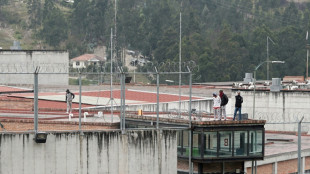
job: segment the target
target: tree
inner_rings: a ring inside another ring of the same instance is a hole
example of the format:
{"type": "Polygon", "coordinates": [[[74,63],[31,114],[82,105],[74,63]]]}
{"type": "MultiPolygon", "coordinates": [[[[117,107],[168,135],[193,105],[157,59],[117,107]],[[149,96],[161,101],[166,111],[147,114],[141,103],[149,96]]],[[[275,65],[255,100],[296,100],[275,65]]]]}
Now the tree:
{"type": "Polygon", "coordinates": [[[41,4],[41,0],[28,0],[27,3],[28,7],[27,5],[28,10],[30,25],[30,27],[34,28],[35,31],[39,25],[40,26],[41,25],[42,17],[41,4]]]}
{"type": "Polygon", "coordinates": [[[8,0],[0,0],[0,15],[1,13],[1,8],[2,6],[7,4],[8,2],[8,0]]]}
{"type": "Polygon", "coordinates": [[[60,42],[65,40],[67,37],[68,28],[67,27],[67,23],[65,18],[62,12],[54,5],[53,1],[45,1],[44,7],[43,18],[43,27],[41,31],[40,30],[40,34],[48,44],[54,47],[59,48],[60,46],[60,42]]]}

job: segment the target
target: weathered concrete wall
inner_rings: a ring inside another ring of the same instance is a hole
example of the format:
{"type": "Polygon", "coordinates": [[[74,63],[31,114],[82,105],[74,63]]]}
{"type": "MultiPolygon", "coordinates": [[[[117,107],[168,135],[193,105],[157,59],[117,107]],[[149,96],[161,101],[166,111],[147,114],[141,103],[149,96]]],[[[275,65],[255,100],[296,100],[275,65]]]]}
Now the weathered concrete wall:
{"type": "MultiPolygon", "coordinates": [[[[207,98],[205,99],[198,100],[194,100],[193,99],[191,108],[194,109],[196,109],[197,112],[209,112],[213,113],[213,101],[211,98],[207,98]]],[[[144,110],[142,111],[156,112],[157,107],[156,103],[151,103],[149,104],[144,104],[130,105],[126,106],[126,110],[131,111],[137,111],[140,109],[144,110]]],[[[169,102],[165,103],[159,103],[159,112],[169,112],[173,110],[178,110],[179,108],[179,102],[169,102]]],[[[184,112],[188,112],[189,106],[189,101],[181,101],[181,111],[184,112]]],[[[229,100],[229,102],[226,107],[226,111],[229,117],[230,116],[233,114],[229,114],[232,112],[230,102],[231,104],[231,100],[229,100]]],[[[118,106],[114,106],[114,108],[119,108],[118,106]]]]}
{"type": "MultiPolygon", "coordinates": [[[[298,156],[297,151],[293,152],[281,153],[275,155],[267,156],[264,157],[264,160],[261,160],[257,161],[257,173],[272,173],[276,174],[289,173],[293,173],[298,172],[298,165],[297,167],[298,161],[298,156]]],[[[309,159],[310,153],[309,149],[303,149],[301,153],[301,162],[302,166],[301,167],[302,171],[309,170],[310,168],[309,163],[309,159]]],[[[245,161],[244,164],[245,171],[246,171],[251,174],[251,161],[245,161]]]]}
{"type": "MultiPolygon", "coordinates": [[[[19,50],[0,50],[0,73],[33,73],[36,66],[40,66],[40,73],[65,73],[63,74],[39,74],[39,84],[49,84],[68,85],[68,75],[69,59],[69,55],[67,51],[51,51],[19,50]]],[[[34,74],[2,74],[2,76],[0,79],[0,84],[11,84],[15,85],[26,84],[34,84],[34,74]]]]}
{"type": "Polygon", "coordinates": [[[125,135],[118,131],[108,132],[86,132],[81,136],[78,132],[64,133],[48,133],[47,142],[43,144],[38,144],[33,141],[34,135],[29,133],[17,134],[0,134],[0,173],[11,174],[80,174],[156,174],[160,173],[165,174],[173,174],[177,173],[177,156],[176,131],[168,130],[164,130],[161,132],[152,130],[146,131],[128,131],[125,135]]]}
{"type": "MultiPolygon", "coordinates": [[[[256,91],[255,104],[255,119],[262,119],[267,120],[267,123],[265,126],[266,130],[292,131],[297,131],[297,124],[268,124],[269,123],[282,123],[295,122],[301,119],[302,116],[305,116],[303,122],[310,122],[310,92],[300,91],[284,91],[278,92],[260,91],[256,91]]],[[[248,113],[250,119],[253,115],[253,91],[241,91],[241,95],[244,101],[242,107],[242,113],[248,113]]],[[[310,132],[308,128],[303,126],[302,131],[310,132]]],[[[234,95],[232,95],[232,99],[234,102],[234,95]]]]}

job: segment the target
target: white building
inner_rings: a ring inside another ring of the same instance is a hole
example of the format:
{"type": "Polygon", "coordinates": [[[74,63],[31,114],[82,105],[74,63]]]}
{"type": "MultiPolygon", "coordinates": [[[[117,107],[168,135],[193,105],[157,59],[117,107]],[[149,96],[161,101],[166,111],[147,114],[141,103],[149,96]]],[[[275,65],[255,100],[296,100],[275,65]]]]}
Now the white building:
{"type": "Polygon", "coordinates": [[[96,65],[101,62],[104,62],[105,60],[105,59],[94,54],[86,54],[79,56],[72,59],[70,61],[72,64],[73,68],[85,68],[90,65],[96,65]]]}
{"type": "Polygon", "coordinates": [[[34,74],[36,67],[39,67],[39,76],[38,84],[64,85],[68,85],[68,80],[69,54],[67,51],[51,50],[0,50],[0,75],[2,76],[0,79],[0,84],[11,85],[30,84],[34,84],[34,74]]]}

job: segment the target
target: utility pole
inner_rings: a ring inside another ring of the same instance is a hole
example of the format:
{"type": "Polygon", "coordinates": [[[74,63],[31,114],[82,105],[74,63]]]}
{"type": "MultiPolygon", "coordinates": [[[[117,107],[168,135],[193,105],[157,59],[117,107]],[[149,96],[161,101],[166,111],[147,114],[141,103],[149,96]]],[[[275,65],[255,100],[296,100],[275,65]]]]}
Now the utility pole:
{"type": "Polygon", "coordinates": [[[111,106],[111,123],[113,123],[113,106],[114,102],[116,105],[116,103],[113,97],[113,30],[111,27],[111,39],[110,37],[111,41],[110,39],[111,43],[111,49],[110,64],[110,100],[106,103],[109,104],[110,102],[111,106]]]}
{"type": "Polygon", "coordinates": [[[182,12],[181,14],[182,8],[182,2],[181,4],[180,15],[180,19],[179,34],[179,117],[181,117],[181,70],[182,72],[181,65],[181,43],[182,39],[181,41],[182,37],[181,39],[182,35],[181,33],[182,31],[182,12]]]}
{"type": "Polygon", "coordinates": [[[267,37],[267,61],[266,59],[267,63],[267,82],[269,79],[269,41],[268,43],[269,39],[273,44],[275,44],[272,39],[268,36],[267,37]]]}
{"type": "Polygon", "coordinates": [[[300,121],[298,123],[298,174],[303,174],[301,160],[301,123],[304,118],[303,116],[300,121]]]}
{"type": "Polygon", "coordinates": [[[306,64],[306,80],[308,80],[308,62],[309,50],[310,44],[308,42],[308,30],[306,36],[306,43],[307,53],[307,57],[306,61],[307,59],[306,64]]]}

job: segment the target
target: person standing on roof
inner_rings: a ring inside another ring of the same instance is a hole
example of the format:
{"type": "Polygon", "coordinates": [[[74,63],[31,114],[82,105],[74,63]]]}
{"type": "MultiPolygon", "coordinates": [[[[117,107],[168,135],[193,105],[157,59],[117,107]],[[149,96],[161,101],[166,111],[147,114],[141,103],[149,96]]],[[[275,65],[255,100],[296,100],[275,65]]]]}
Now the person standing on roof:
{"type": "Polygon", "coordinates": [[[67,114],[70,110],[70,115],[72,112],[72,101],[75,97],[75,95],[68,90],[70,89],[67,89],[66,92],[66,98],[67,108],[67,112],[66,112],[67,114]]]}
{"type": "Polygon", "coordinates": [[[235,96],[236,102],[235,101],[235,106],[234,117],[233,119],[234,121],[237,113],[237,111],[239,111],[239,115],[238,119],[240,122],[241,118],[241,109],[243,101],[243,99],[241,95],[240,96],[240,91],[236,92],[239,94],[235,96]]]}
{"type": "Polygon", "coordinates": [[[221,98],[219,96],[218,97],[216,93],[213,93],[213,102],[214,116],[214,120],[221,120],[220,116],[219,115],[221,104],[221,98]]]}
{"type": "Polygon", "coordinates": [[[225,122],[226,120],[226,106],[228,102],[228,96],[227,98],[226,94],[224,94],[223,90],[220,90],[219,93],[221,100],[220,113],[220,117],[221,119],[223,115],[224,117],[225,122]]]}

